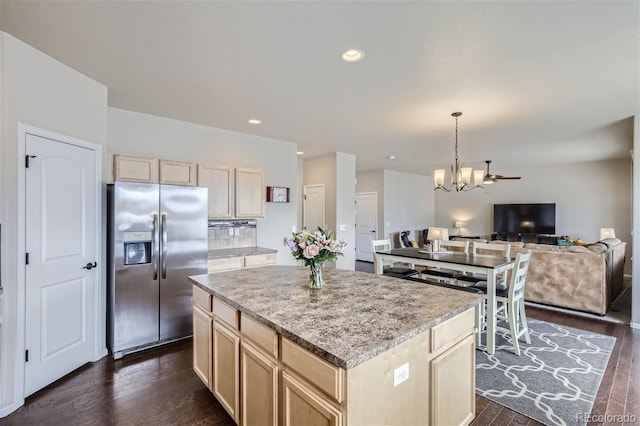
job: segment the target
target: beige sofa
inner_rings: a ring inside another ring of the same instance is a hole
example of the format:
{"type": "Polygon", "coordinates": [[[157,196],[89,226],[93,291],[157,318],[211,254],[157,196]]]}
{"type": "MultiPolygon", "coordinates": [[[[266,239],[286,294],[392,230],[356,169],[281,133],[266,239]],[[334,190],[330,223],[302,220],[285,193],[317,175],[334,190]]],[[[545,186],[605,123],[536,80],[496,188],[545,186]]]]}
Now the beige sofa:
{"type": "MultiPolygon", "coordinates": [[[[530,249],[532,253],[525,289],[525,300],[533,302],[604,315],[608,306],[622,290],[623,284],[626,243],[614,238],[609,238],[587,246],[567,246],[514,242],[509,242],[512,246],[511,255],[530,249]]],[[[504,241],[491,241],[495,244],[504,244],[504,241]]]]}

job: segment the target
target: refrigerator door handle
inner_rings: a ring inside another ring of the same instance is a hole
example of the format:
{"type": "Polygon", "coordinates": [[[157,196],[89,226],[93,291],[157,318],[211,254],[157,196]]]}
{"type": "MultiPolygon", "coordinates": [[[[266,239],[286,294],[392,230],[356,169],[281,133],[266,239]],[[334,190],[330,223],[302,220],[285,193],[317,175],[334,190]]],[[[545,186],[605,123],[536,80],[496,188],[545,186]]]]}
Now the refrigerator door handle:
{"type": "Polygon", "coordinates": [[[162,218],[162,223],[161,227],[162,237],[162,241],[161,272],[161,278],[164,279],[166,278],[167,262],[167,248],[168,244],[167,233],[167,215],[163,213],[162,218]]]}
{"type": "Polygon", "coordinates": [[[154,214],[153,217],[152,245],[152,254],[153,276],[153,280],[158,280],[158,263],[159,259],[158,252],[159,252],[158,245],[158,231],[159,219],[158,214],[154,214]]]}

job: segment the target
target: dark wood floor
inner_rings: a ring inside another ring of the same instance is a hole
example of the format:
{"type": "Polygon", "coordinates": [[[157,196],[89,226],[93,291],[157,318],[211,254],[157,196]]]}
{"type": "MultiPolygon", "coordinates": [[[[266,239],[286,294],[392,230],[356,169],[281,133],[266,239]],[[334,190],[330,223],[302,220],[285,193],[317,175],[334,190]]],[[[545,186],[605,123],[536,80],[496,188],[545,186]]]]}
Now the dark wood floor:
{"type": "MultiPolygon", "coordinates": [[[[2,425],[228,425],[234,422],[191,370],[192,352],[191,339],[134,354],[117,361],[109,357],[85,366],[28,398],[24,406],[0,421],[2,425]]],[[[634,330],[625,325],[595,320],[533,307],[527,307],[529,317],[617,337],[616,343],[597,396],[592,415],[635,415],[640,424],[640,330],[634,330]]],[[[482,397],[476,396],[476,425],[533,425],[538,423],[482,397]]]]}

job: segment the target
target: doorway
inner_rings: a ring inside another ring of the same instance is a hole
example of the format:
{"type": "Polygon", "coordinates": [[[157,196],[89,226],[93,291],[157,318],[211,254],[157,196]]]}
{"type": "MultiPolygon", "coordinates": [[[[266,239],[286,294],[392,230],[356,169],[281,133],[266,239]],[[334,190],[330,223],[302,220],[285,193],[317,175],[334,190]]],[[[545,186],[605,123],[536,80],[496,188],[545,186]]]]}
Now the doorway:
{"type": "Polygon", "coordinates": [[[356,193],[356,260],[362,261],[373,262],[373,257],[371,245],[371,241],[377,239],[377,225],[378,221],[377,208],[377,192],[366,192],[364,193],[356,193]]]}
{"type": "Polygon", "coordinates": [[[325,218],[325,209],[324,184],[317,184],[315,185],[305,185],[303,188],[303,229],[313,231],[320,227],[324,229],[326,227],[325,218]]]}
{"type": "Polygon", "coordinates": [[[24,159],[24,171],[19,182],[19,215],[22,219],[18,226],[24,233],[24,270],[18,282],[18,291],[24,293],[23,304],[18,310],[23,312],[24,343],[16,378],[25,384],[21,395],[28,396],[88,362],[96,360],[104,354],[101,331],[104,327],[102,316],[102,259],[101,242],[102,204],[101,200],[102,150],[98,145],[44,130],[21,125],[19,130],[20,150],[24,159]]]}

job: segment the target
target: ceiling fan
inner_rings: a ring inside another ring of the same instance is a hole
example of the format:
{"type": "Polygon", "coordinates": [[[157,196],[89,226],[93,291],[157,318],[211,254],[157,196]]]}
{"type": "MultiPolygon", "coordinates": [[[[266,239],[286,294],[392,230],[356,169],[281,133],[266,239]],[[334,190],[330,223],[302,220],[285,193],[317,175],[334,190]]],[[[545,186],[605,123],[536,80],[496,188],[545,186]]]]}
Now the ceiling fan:
{"type": "Polygon", "coordinates": [[[499,180],[518,180],[522,178],[519,176],[505,176],[501,175],[491,174],[489,169],[491,161],[493,160],[484,160],[487,165],[486,173],[483,179],[483,184],[491,184],[499,180]]]}

